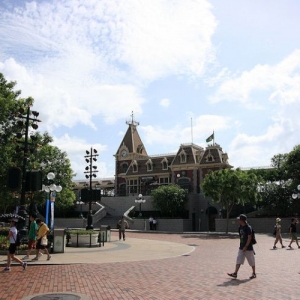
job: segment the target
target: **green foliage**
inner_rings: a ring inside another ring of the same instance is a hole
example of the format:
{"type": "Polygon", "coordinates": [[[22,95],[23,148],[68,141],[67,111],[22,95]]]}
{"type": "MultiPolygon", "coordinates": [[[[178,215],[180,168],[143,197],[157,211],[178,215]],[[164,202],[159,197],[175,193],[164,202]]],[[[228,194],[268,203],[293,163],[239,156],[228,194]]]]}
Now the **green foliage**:
{"type": "Polygon", "coordinates": [[[284,165],[284,169],[287,175],[287,179],[290,179],[292,182],[291,186],[294,188],[299,184],[300,184],[300,145],[298,145],[294,147],[292,151],[288,153],[287,158],[285,161],[284,165]]]}
{"type": "Polygon", "coordinates": [[[90,230],[80,229],[73,229],[71,230],[67,230],[65,231],[69,234],[74,234],[74,235],[76,234],[81,235],[94,234],[98,234],[98,232],[94,230],[88,229],[90,230]]]}
{"type": "MultiPolygon", "coordinates": [[[[33,106],[34,99],[30,97],[26,99],[20,98],[21,92],[14,90],[17,82],[7,82],[0,72],[0,147],[1,145],[0,158],[1,163],[0,166],[0,211],[4,213],[11,212],[18,203],[17,202],[20,197],[20,190],[13,194],[7,189],[7,171],[9,167],[16,166],[22,169],[24,158],[23,152],[16,152],[17,140],[22,142],[25,138],[16,139],[16,133],[20,133],[21,129],[17,124],[17,118],[19,113],[19,109],[22,108],[26,111],[28,107],[33,106]]],[[[36,132],[37,140],[33,148],[35,151],[29,151],[27,155],[27,171],[36,170],[41,170],[41,163],[46,163],[46,168],[43,169],[43,177],[46,178],[46,174],[51,171],[56,173],[55,184],[60,184],[64,190],[57,194],[56,203],[57,209],[66,210],[73,206],[75,198],[73,191],[73,186],[72,179],[74,174],[71,168],[70,162],[65,152],[56,147],[51,145],[52,137],[46,132],[43,134],[36,132]]],[[[27,205],[35,203],[40,204],[44,203],[45,199],[45,192],[36,192],[29,197],[27,195],[25,200],[27,205]]]]}
{"type": "MultiPolygon", "coordinates": [[[[231,212],[234,206],[239,204],[243,205],[247,203],[255,204],[259,200],[258,183],[260,182],[261,178],[251,172],[243,171],[239,169],[235,170],[227,169],[222,170],[209,172],[205,177],[203,183],[201,187],[203,190],[206,197],[211,197],[214,202],[220,203],[225,210],[227,214],[227,221],[228,221],[230,212],[231,212]]],[[[228,226],[227,229],[228,232],[228,226]]]]}
{"type": "Polygon", "coordinates": [[[260,204],[260,207],[267,211],[269,215],[276,216],[278,215],[282,216],[289,216],[300,212],[300,199],[292,199],[291,195],[295,192],[297,186],[300,182],[300,145],[296,145],[291,152],[283,154],[274,155],[271,161],[272,169],[258,170],[250,170],[255,174],[259,174],[263,179],[260,184],[262,200],[260,204]]]}
{"type": "Polygon", "coordinates": [[[10,227],[0,227],[0,238],[2,236],[7,237],[10,230],[10,227]]]}
{"type": "Polygon", "coordinates": [[[160,210],[163,216],[176,217],[174,216],[180,217],[184,214],[185,206],[188,200],[188,191],[181,188],[177,185],[169,184],[171,185],[167,185],[161,186],[151,191],[151,195],[153,198],[153,205],[156,209],[160,210]]]}

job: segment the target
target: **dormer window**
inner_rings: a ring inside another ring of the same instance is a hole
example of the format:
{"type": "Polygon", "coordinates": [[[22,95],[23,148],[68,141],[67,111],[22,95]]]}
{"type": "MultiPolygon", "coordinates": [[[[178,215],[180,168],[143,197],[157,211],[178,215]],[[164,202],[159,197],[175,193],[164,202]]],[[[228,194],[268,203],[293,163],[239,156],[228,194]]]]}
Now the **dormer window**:
{"type": "Polygon", "coordinates": [[[147,166],[147,171],[153,171],[153,164],[151,160],[149,159],[146,164],[147,166]]]}
{"type": "Polygon", "coordinates": [[[214,162],[215,160],[213,155],[209,152],[205,158],[206,162],[214,162]]]}
{"type": "Polygon", "coordinates": [[[135,159],[132,164],[132,168],[133,172],[138,172],[138,165],[135,159]]]}
{"type": "Polygon", "coordinates": [[[162,170],[167,170],[168,168],[168,163],[165,161],[163,161],[162,166],[162,170]]]}
{"type": "Polygon", "coordinates": [[[180,162],[182,163],[186,163],[186,155],[183,151],[180,155],[180,162]]]}
{"type": "Polygon", "coordinates": [[[142,154],[143,150],[144,146],[143,148],[143,145],[139,145],[137,148],[137,153],[142,154]]]}
{"type": "Polygon", "coordinates": [[[186,163],[187,159],[187,157],[186,153],[182,148],[179,154],[180,163],[186,163]]]}
{"type": "Polygon", "coordinates": [[[162,166],[162,170],[168,170],[168,161],[165,157],[161,162],[162,166]]]}

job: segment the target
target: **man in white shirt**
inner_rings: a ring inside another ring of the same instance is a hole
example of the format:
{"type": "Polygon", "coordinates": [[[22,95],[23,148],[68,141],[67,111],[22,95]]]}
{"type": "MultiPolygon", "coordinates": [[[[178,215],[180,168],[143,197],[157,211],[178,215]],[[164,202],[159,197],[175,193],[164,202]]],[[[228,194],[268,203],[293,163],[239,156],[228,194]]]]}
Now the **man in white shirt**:
{"type": "Polygon", "coordinates": [[[7,254],[7,264],[4,270],[5,271],[9,271],[11,270],[10,265],[11,267],[11,261],[13,260],[19,263],[20,263],[24,270],[26,269],[28,263],[24,262],[14,255],[17,247],[16,243],[17,239],[17,232],[16,224],[18,220],[19,219],[14,219],[10,220],[10,221],[10,225],[11,227],[9,233],[7,237],[3,242],[5,242],[9,240],[10,243],[9,248],[7,254]]]}

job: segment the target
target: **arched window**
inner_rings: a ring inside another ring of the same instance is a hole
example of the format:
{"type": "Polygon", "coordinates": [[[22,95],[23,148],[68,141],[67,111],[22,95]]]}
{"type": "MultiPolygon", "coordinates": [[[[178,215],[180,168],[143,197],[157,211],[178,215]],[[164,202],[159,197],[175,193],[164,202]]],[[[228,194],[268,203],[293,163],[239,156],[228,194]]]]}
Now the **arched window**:
{"type": "Polygon", "coordinates": [[[138,165],[136,161],[137,160],[133,161],[132,166],[133,172],[138,172],[138,165]]]}
{"type": "Polygon", "coordinates": [[[162,166],[162,170],[168,170],[168,162],[166,158],[164,158],[161,162],[162,166]]]}
{"type": "Polygon", "coordinates": [[[147,171],[153,171],[153,164],[151,160],[150,160],[146,163],[147,167],[147,171]]]}

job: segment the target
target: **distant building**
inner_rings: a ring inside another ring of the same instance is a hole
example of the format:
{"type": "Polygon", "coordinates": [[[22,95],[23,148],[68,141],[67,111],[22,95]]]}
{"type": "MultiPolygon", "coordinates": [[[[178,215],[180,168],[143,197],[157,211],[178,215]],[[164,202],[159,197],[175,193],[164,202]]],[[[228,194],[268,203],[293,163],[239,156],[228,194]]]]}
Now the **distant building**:
{"type": "Polygon", "coordinates": [[[189,193],[196,194],[200,193],[200,186],[206,174],[211,170],[215,171],[221,169],[232,168],[228,161],[228,154],[224,153],[220,145],[213,143],[205,148],[192,143],[180,145],[177,153],[153,156],[148,154],[137,130],[138,122],[134,121],[132,116],[131,121],[127,121],[128,128],[115,155],[115,195],[120,196],[139,195],[137,194],[149,195],[151,190],[161,185],[166,185],[171,183],[176,184],[189,190],[189,193]]]}

